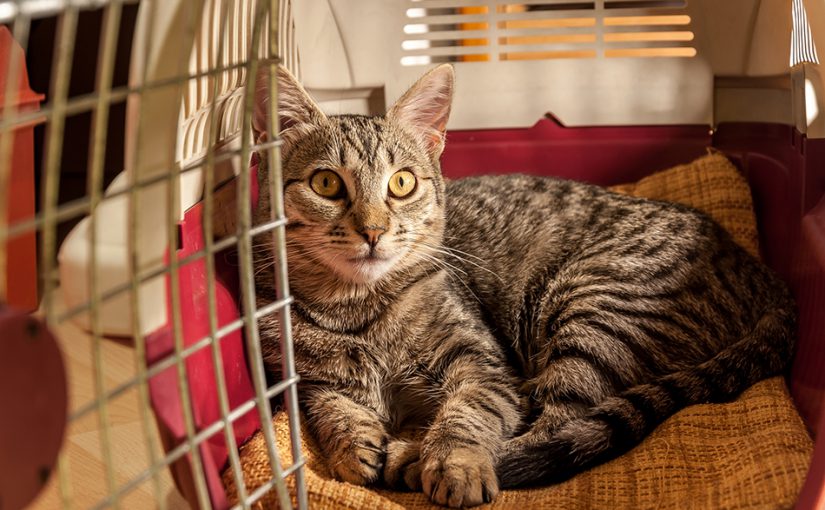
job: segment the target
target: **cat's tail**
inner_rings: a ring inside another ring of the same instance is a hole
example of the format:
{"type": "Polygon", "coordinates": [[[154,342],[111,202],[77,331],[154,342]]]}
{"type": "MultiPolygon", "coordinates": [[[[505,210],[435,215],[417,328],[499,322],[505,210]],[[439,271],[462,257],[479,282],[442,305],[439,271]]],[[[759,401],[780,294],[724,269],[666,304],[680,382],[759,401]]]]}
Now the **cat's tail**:
{"type": "Polygon", "coordinates": [[[498,463],[497,472],[501,488],[513,488],[562,481],[581,471],[624,453],[637,444],[660,423],[685,406],[706,402],[728,401],[762,378],[777,374],[784,370],[791,357],[794,341],[796,314],[789,297],[777,302],[774,308],[762,316],[750,333],[700,365],[663,376],[651,383],[631,387],[616,396],[610,397],[591,409],[586,416],[572,420],[550,434],[533,433],[511,440],[506,444],[498,463]]]}

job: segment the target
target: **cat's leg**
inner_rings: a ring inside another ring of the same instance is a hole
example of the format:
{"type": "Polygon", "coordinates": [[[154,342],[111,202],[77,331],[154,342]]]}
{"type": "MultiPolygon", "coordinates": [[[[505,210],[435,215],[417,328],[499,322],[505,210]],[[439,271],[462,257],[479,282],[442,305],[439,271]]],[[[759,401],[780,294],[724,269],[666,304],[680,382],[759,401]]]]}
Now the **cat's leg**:
{"type": "Polygon", "coordinates": [[[421,481],[424,492],[436,503],[453,507],[472,506],[492,501],[498,493],[498,483],[495,471],[497,457],[505,439],[513,435],[520,423],[521,417],[514,378],[510,374],[492,338],[483,338],[467,333],[452,335],[439,345],[433,356],[434,373],[440,374],[441,404],[421,445],[421,481]]]}
{"type": "Polygon", "coordinates": [[[588,361],[577,356],[560,356],[543,363],[539,373],[525,382],[520,390],[529,397],[534,418],[526,434],[533,435],[549,436],[558,428],[569,421],[584,416],[590,407],[615,391],[615,389],[599,370],[588,361]]]}
{"type": "Polygon", "coordinates": [[[552,338],[539,343],[540,347],[533,359],[533,377],[529,378],[522,387],[522,391],[529,396],[535,417],[525,433],[509,441],[506,448],[529,448],[534,444],[543,444],[561,426],[586,414],[596,405],[625,388],[636,383],[642,376],[641,369],[633,352],[611,335],[611,328],[602,322],[593,320],[589,314],[582,314],[572,307],[559,314],[559,323],[550,328],[553,333],[552,338]]]}
{"type": "Polygon", "coordinates": [[[341,480],[358,485],[371,484],[379,479],[385,462],[388,439],[384,422],[376,411],[335,390],[316,388],[304,392],[305,403],[308,421],[334,476],[341,480]]]}

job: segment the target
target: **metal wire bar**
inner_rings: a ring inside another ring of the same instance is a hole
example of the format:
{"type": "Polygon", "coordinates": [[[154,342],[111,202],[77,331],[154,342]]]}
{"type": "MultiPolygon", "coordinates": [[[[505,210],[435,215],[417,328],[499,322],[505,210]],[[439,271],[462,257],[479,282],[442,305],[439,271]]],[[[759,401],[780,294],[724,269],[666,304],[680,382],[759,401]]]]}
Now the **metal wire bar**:
{"type": "MultiPolygon", "coordinates": [[[[182,266],[198,260],[210,254],[216,253],[238,242],[238,236],[229,236],[215,243],[211,253],[205,248],[197,251],[179,260],[179,265],[182,266]]],[[[111,288],[100,295],[101,302],[104,303],[132,289],[133,283],[129,282],[111,288]]],[[[170,266],[164,266],[153,269],[139,273],[138,284],[142,284],[166,274],[170,272],[170,266]]],[[[87,311],[90,307],[90,303],[86,302],[62,313],[58,318],[58,323],[64,322],[78,315],[87,311]]],[[[285,224],[286,219],[261,225],[251,230],[250,234],[254,236],[285,224]]]]}
{"type": "MultiPolygon", "coordinates": [[[[94,372],[94,391],[97,401],[97,409],[100,429],[99,434],[101,452],[105,467],[105,482],[110,494],[114,492],[116,484],[111,445],[110,425],[107,400],[102,398],[105,391],[104,371],[101,345],[102,337],[99,313],[101,304],[99,294],[97,244],[97,206],[101,199],[103,183],[103,169],[110,107],[109,94],[112,84],[117,36],[121,17],[121,3],[113,2],[104,8],[104,30],[100,40],[100,50],[97,67],[96,90],[98,94],[98,102],[92,116],[92,137],[90,141],[90,155],[87,190],[90,199],[89,260],[88,283],[90,291],[90,308],[89,315],[91,327],[92,353],[94,372]]],[[[114,499],[113,504],[115,508],[119,508],[119,501],[114,499]]]]}
{"type": "MultiPolygon", "coordinates": [[[[133,186],[112,195],[129,195],[131,261],[130,282],[120,287],[117,293],[100,293],[97,272],[97,233],[98,207],[104,198],[102,194],[103,158],[109,109],[114,102],[125,100],[129,94],[140,94],[151,88],[176,84],[188,78],[183,75],[170,79],[136,87],[112,89],[111,84],[111,69],[113,65],[117,22],[112,19],[120,17],[121,4],[131,2],[88,1],[62,2],[74,6],[72,31],[76,30],[77,7],[107,5],[104,20],[106,27],[101,39],[102,46],[98,66],[98,85],[96,93],[69,100],[65,94],[61,104],[52,93],[52,102],[36,114],[19,115],[15,114],[0,120],[0,135],[7,135],[26,121],[48,118],[46,173],[44,197],[50,196],[54,198],[51,208],[46,207],[43,213],[29,221],[20,222],[8,228],[8,224],[0,221],[0,241],[28,231],[41,229],[54,237],[57,221],[90,212],[90,271],[88,276],[91,295],[89,302],[73,311],[74,314],[89,310],[92,327],[93,353],[95,372],[95,401],[80,413],[74,413],[70,419],[75,420],[96,409],[100,412],[101,428],[101,447],[106,465],[106,479],[109,495],[100,506],[117,505],[124,495],[151,477],[155,482],[155,492],[158,505],[165,506],[159,483],[158,472],[187,453],[192,453],[197,486],[198,477],[203,478],[203,467],[199,463],[198,445],[222,429],[226,435],[238,487],[245,492],[231,421],[257,406],[260,414],[266,409],[266,417],[262,420],[271,462],[276,477],[250,496],[241,495],[241,504],[244,508],[275,486],[282,500],[288,497],[283,479],[296,471],[303,487],[303,473],[300,469],[304,462],[293,430],[293,456],[295,460],[289,469],[283,470],[275,450],[269,403],[271,396],[286,390],[296,395],[297,376],[287,379],[266,390],[260,353],[254,358],[252,371],[256,392],[256,399],[248,401],[241,407],[230,412],[223,371],[219,339],[242,326],[247,329],[247,343],[258,344],[257,319],[289,305],[291,301],[287,288],[282,298],[267,306],[256,309],[254,298],[254,287],[251,288],[252,301],[247,300],[251,279],[251,237],[275,229],[282,231],[286,221],[282,214],[276,220],[253,228],[249,216],[249,168],[242,164],[239,191],[240,234],[229,239],[216,242],[211,238],[211,228],[205,228],[206,248],[180,260],[172,255],[168,267],[140,273],[136,247],[137,222],[140,216],[137,195],[141,189],[159,183],[168,183],[168,225],[172,225],[179,193],[179,181],[183,173],[202,168],[202,165],[179,168],[141,182],[132,182],[133,186]],[[194,435],[192,430],[187,430],[187,440],[166,457],[158,460],[153,447],[156,443],[151,429],[146,381],[161,371],[177,365],[184,413],[191,412],[185,365],[186,357],[207,346],[212,346],[213,362],[218,382],[222,419],[194,435]],[[150,453],[150,468],[123,487],[116,488],[110,449],[107,403],[112,398],[138,384],[141,397],[141,413],[150,453]],[[99,311],[101,304],[121,293],[132,290],[132,311],[138,376],[132,381],[104,395],[103,366],[100,345],[99,311]],[[88,198],[58,207],[56,201],[57,184],[53,181],[54,191],[49,191],[49,172],[57,183],[60,175],[50,169],[56,165],[49,162],[49,154],[59,154],[62,147],[62,130],[67,115],[91,109],[93,117],[88,189],[88,198]],[[142,284],[163,274],[169,274],[172,290],[172,327],[175,338],[175,354],[149,368],[145,361],[145,339],[141,334],[138,292],[142,284]],[[203,256],[207,257],[210,317],[210,335],[204,340],[181,351],[182,335],[180,315],[179,267],[203,256]],[[214,254],[234,243],[238,244],[247,314],[226,327],[218,328],[216,321],[214,254]],[[244,226],[244,211],[248,222],[244,226]]],[[[252,44],[238,46],[235,51],[242,52],[251,47],[257,55],[242,63],[224,66],[189,75],[189,79],[210,76],[214,89],[226,70],[247,76],[244,118],[242,125],[248,125],[251,111],[251,101],[261,30],[263,3],[256,3],[252,44]]],[[[281,141],[273,140],[264,144],[252,145],[244,134],[241,150],[215,154],[216,121],[214,101],[210,105],[212,116],[206,160],[207,199],[204,208],[211,211],[213,205],[211,194],[214,188],[214,166],[216,162],[241,155],[243,160],[247,159],[252,148],[264,150],[277,146],[281,141]]],[[[55,285],[54,267],[43,267],[44,285],[52,291],[55,285]]],[[[55,315],[54,307],[44,301],[50,323],[54,323],[55,315]]],[[[199,503],[203,506],[205,495],[205,479],[202,487],[197,487],[199,503]]],[[[71,499],[68,490],[62,491],[64,506],[71,506],[71,499]]],[[[68,62],[70,69],[71,55],[67,58],[59,54],[55,66],[68,62]]],[[[168,246],[173,247],[175,228],[169,228],[168,246]]],[[[56,246],[53,241],[51,246],[43,246],[43,255],[50,250],[53,258],[56,246]]],[[[290,425],[297,424],[297,412],[290,411],[290,425]]],[[[237,14],[244,24],[251,13],[243,12],[237,14]]],[[[270,14],[277,20],[277,7],[270,3],[270,14]]],[[[270,32],[277,36],[277,22],[270,23],[270,32]]],[[[138,155],[136,150],[130,168],[137,168],[138,155]]],[[[65,12],[61,17],[61,42],[66,16],[65,12]]],[[[305,508],[307,502],[301,503],[302,488],[298,496],[300,507],[305,508]]],[[[0,1],[0,17],[3,7],[10,3],[0,1]]],[[[64,314],[59,317],[60,322],[71,316],[64,314]]],[[[212,214],[205,214],[204,218],[211,222],[212,214]]],[[[154,2],[145,2],[151,8],[154,2]]],[[[61,476],[68,472],[62,468],[61,476]]],[[[44,198],[44,206],[50,202],[44,198]]]]}
{"type": "MultiPolygon", "coordinates": [[[[159,89],[170,86],[177,85],[190,80],[219,75],[226,71],[243,70],[247,64],[245,60],[224,66],[199,72],[182,74],[173,78],[157,80],[142,84],[136,87],[126,86],[121,86],[111,89],[111,102],[116,103],[124,101],[131,95],[159,89]]],[[[25,125],[40,121],[51,113],[51,105],[45,105],[42,109],[36,112],[20,112],[0,120],[0,129],[5,129],[19,125],[25,125]]],[[[67,116],[86,112],[92,110],[97,102],[96,93],[89,93],[72,97],[67,103],[65,109],[67,116]]]]}
{"type": "MultiPolygon", "coordinates": [[[[173,449],[162,459],[134,477],[126,484],[121,487],[114,493],[105,498],[92,508],[97,509],[107,508],[113,500],[122,498],[142,483],[179,459],[184,455],[192,451],[193,447],[189,441],[182,443],[173,449]]],[[[196,447],[206,441],[225,427],[227,423],[231,424],[245,414],[251,411],[256,405],[255,400],[249,400],[230,411],[227,415],[212,423],[193,436],[191,441],[196,447]]],[[[296,384],[297,379],[282,381],[268,390],[264,396],[268,399],[273,398],[290,386],[296,384]]],[[[283,479],[287,476],[295,466],[291,466],[289,470],[282,472],[283,479]]]]}
{"type": "MultiPolygon", "coordinates": [[[[277,485],[278,481],[274,476],[270,480],[258,487],[249,497],[249,503],[251,504],[255,503],[263,497],[268,492],[277,485]]],[[[285,479],[292,474],[296,472],[296,477],[304,471],[301,468],[306,464],[303,460],[300,463],[292,465],[284,470],[283,475],[283,479],[285,479]]]]}
{"type": "MultiPolygon", "coordinates": [[[[139,295],[140,285],[138,274],[139,265],[138,232],[140,205],[138,198],[138,189],[132,185],[137,181],[135,171],[140,163],[140,151],[133,150],[128,167],[133,170],[128,174],[131,186],[129,186],[128,232],[130,291],[130,309],[132,320],[132,332],[135,348],[135,366],[137,375],[136,379],[141,382],[137,385],[140,403],[139,408],[142,428],[150,465],[156,504],[160,510],[166,510],[166,501],[162,494],[160,478],[160,469],[154,469],[158,464],[158,456],[159,446],[155,436],[153,418],[150,408],[150,400],[147,383],[146,340],[140,323],[141,311],[139,295]]],[[[146,81],[152,37],[146,37],[142,49],[143,61],[141,67],[140,84],[146,81]]],[[[153,34],[156,3],[153,1],[143,2],[142,9],[147,9],[145,20],[147,34],[153,34]]],[[[138,122],[133,141],[138,148],[144,135],[142,124],[138,122]]]]}
{"type": "MultiPolygon", "coordinates": [[[[42,213],[25,220],[20,221],[5,228],[0,223],[0,241],[11,239],[38,229],[42,228],[44,220],[42,213]]],[[[62,205],[57,209],[55,218],[58,223],[82,216],[89,213],[91,209],[89,197],[84,197],[62,205]]],[[[166,172],[141,180],[129,185],[128,188],[107,193],[104,198],[109,200],[126,195],[131,195],[133,187],[140,190],[166,182],[173,178],[173,172],[166,172]]],[[[220,163],[241,155],[241,149],[227,149],[214,156],[214,164],[220,163]]],[[[197,162],[180,168],[179,173],[183,175],[196,170],[201,170],[204,162],[197,162]]],[[[274,140],[252,146],[253,150],[263,150],[270,146],[283,144],[281,140],[274,140]]]]}
{"type": "MultiPolygon", "coordinates": [[[[0,2],[0,23],[7,23],[20,17],[34,18],[37,17],[44,17],[58,14],[70,7],[78,9],[92,9],[102,7],[112,0],[68,0],[34,1],[6,0],[0,2]]],[[[122,0],[122,3],[132,4],[140,2],[138,0],[122,0]]]]}
{"type": "MultiPolygon", "coordinates": [[[[50,274],[54,264],[53,258],[56,252],[56,214],[58,199],[60,172],[60,160],[63,143],[65,120],[64,108],[66,104],[74,45],[74,38],[77,22],[77,10],[69,9],[60,16],[58,23],[58,33],[55,51],[55,60],[50,91],[50,99],[53,106],[46,129],[45,142],[43,198],[42,203],[43,213],[42,262],[44,269],[43,274],[50,274]]],[[[47,277],[44,282],[43,306],[49,323],[53,323],[55,312],[53,301],[54,282],[47,277]]]]}
{"type": "MultiPolygon", "coordinates": [[[[276,480],[274,477],[257,488],[249,497],[249,502],[247,503],[254,504],[259,500],[277,484],[276,480]]],[[[284,479],[286,479],[296,471],[301,469],[306,464],[303,462],[299,464],[294,464],[284,470],[284,479]]],[[[237,504],[229,509],[231,510],[235,510],[241,507],[240,504],[237,504]]]]}
{"type": "MultiPolygon", "coordinates": [[[[251,236],[250,172],[249,165],[241,165],[238,189],[238,227],[240,239],[238,246],[240,269],[240,284],[244,310],[245,330],[253,385],[255,389],[263,433],[266,441],[270,464],[273,473],[279,480],[276,486],[281,509],[293,508],[283,477],[280,461],[275,443],[272,415],[269,400],[265,397],[266,385],[257,320],[255,318],[256,303],[252,255],[251,236]]],[[[258,62],[264,2],[258,1],[255,9],[251,45],[252,57],[246,72],[247,80],[245,88],[242,126],[250,126],[254,104],[255,80],[258,68],[258,62]]],[[[250,152],[250,137],[247,131],[242,138],[242,161],[248,161],[250,152]]]]}
{"type": "MultiPolygon", "coordinates": [[[[269,192],[271,197],[270,220],[276,221],[285,219],[280,146],[276,145],[268,149],[269,192]]],[[[277,261],[275,275],[276,298],[282,299],[289,294],[285,227],[281,226],[272,232],[273,242],[273,255],[277,261]]],[[[283,376],[287,378],[297,377],[295,366],[289,308],[285,307],[279,311],[280,344],[283,376]]],[[[293,385],[285,394],[285,401],[289,418],[292,454],[294,462],[298,463],[304,461],[300,445],[300,417],[298,405],[297,385],[293,385]]],[[[277,107],[278,101],[277,63],[271,61],[268,65],[269,106],[268,127],[271,137],[280,132],[277,107]]],[[[308,508],[307,496],[303,469],[296,472],[296,487],[298,506],[302,509],[308,508]]],[[[279,23],[273,21],[270,25],[269,49],[270,55],[278,55],[279,23]]],[[[272,20],[279,20],[280,4],[279,0],[270,0],[270,11],[272,20]]]]}
{"type": "MultiPolygon", "coordinates": [[[[50,91],[50,98],[52,109],[46,129],[42,204],[44,221],[44,228],[41,238],[41,264],[44,275],[50,275],[54,267],[54,259],[56,252],[56,212],[58,199],[60,172],[60,159],[62,150],[65,121],[65,105],[67,100],[78,13],[76,9],[70,8],[63,12],[59,18],[54,54],[56,58],[53,64],[50,91]]],[[[41,304],[48,325],[55,325],[55,309],[53,304],[55,281],[51,278],[43,278],[43,295],[41,304]]],[[[58,464],[61,471],[60,480],[61,499],[64,507],[71,507],[68,463],[65,459],[58,464]]]]}
{"type": "MultiPolygon", "coordinates": [[[[16,111],[16,105],[14,101],[19,98],[17,88],[19,84],[21,66],[25,63],[19,58],[26,53],[31,20],[28,16],[21,15],[15,17],[12,31],[14,40],[20,45],[20,52],[10,52],[6,78],[6,89],[4,95],[3,115],[10,114],[16,111]]],[[[0,234],[8,227],[8,193],[11,189],[8,185],[12,159],[12,142],[15,129],[0,130],[0,234]]],[[[57,461],[57,479],[59,495],[64,506],[70,499],[70,486],[68,460],[65,452],[60,452],[57,461]]],[[[0,249],[0,274],[5,275],[6,271],[5,249],[0,249]]],[[[5,283],[5,277],[0,275],[0,301],[5,300],[5,291],[2,287],[5,283]]],[[[6,242],[0,235],[0,243],[6,242]]]]}
{"type": "MultiPolygon", "coordinates": [[[[208,335],[191,344],[182,351],[180,355],[172,354],[155,363],[150,367],[146,368],[143,374],[139,374],[134,378],[122,383],[106,394],[104,398],[111,400],[121,395],[133,387],[141,385],[153,377],[176,364],[179,357],[185,359],[192,355],[209,346],[212,342],[221,340],[229,334],[244,326],[244,320],[240,318],[225,325],[216,331],[214,336],[208,335]]],[[[275,301],[255,311],[255,321],[292,302],[292,297],[283,300],[275,301]]],[[[75,410],[69,417],[69,421],[78,420],[95,409],[94,401],[75,410]]]]}
{"type": "MultiPolygon", "coordinates": [[[[21,52],[10,51],[8,65],[6,72],[6,88],[4,92],[3,116],[13,115],[17,108],[16,103],[19,99],[20,67],[26,63],[20,58],[24,53],[31,21],[27,18],[17,18],[13,27],[13,38],[21,43],[21,52]]],[[[0,130],[0,233],[7,228],[9,208],[8,201],[10,191],[9,187],[12,159],[13,141],[15,133],[14,129],[0,130]]],[[[0,252],[0,301],[5,301],[7,292],[6,286],[7,264],[5,246],[0,252]]],[[[4,242],[2,236],[0,242],[4,242]]]]}
{"type": "MultiPolygon", "coordinates": [[[[167,183],[167,200],[166,221],[167,245],[169,252],[169,303],[171,308],[168,314],[171,320],[174,350],[177,357],[176,364],[181,407],[187,439],[191,447],[191,462],[196,492],[200,508],[209,508],[210,500],[202,460],[197,444],[193,444],[193,439],[196,433],[193,408],[185,362],[179,355],[184,348],[184,340],[181,307],[179,263],[175,249],[177,242],[177,229],[180,192],[180,172],[169,161],[170,166],[177,175],[167,183]]],[[[185,3],[188,13],[184,41],[192,41],[203,9],[203,0],[185,3]]],[[[189,52],[183,52],[178,69],[184,70],[188,64],[189,52]]]]}
{"type": "MultiPolygon", "coordinates": [[[[229,398],[227,392],[222,355],[217,335],[218,331],[214,257],[213,220],[214,209],[213,205],[215,160],[215,148],[218,132],[218,118],[216,114],[217,98],[219,91],[219,80],[211,77],[212,87],[212,98],[206,160],[204,172],[204,185],[203,234],[205,242],[206,261],[206,274],[209,326],[210,342],[212,349],[212,360],[216,378],[220,411],[225,423],[224,431],[230,464],[243,510],[250,508],[246,502],[246,488],[238,452],[238,448],[233,429],[228,420],[229,410],[229,398]]],[[[220,5],[220,34],[216,56],[223,58],[224,37],[227,29],[229,3],[216,0],[220,5]]],[[[214,2],[211,7],[216,8],[214,2]]]]}

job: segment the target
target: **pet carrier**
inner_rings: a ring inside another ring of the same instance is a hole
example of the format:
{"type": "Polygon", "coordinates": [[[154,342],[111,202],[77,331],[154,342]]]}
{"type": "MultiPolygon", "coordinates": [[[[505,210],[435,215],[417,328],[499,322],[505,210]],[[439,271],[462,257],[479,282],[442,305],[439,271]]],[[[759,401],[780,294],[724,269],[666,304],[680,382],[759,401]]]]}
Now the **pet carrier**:
{"type": "MultiPolygon", "coordinates": [[[[3,309],[4,360],[22,369],[3,371],[3,508],[26,505],[49,479],[51,485],[34,505],[45,508],[115,506],[133,508],[180,506],[184,501],[172,487],[172,479],[193,506],[226,507],[218,471],[229,460],[239,472],[237,445],[262,425],[271,430],[270,398],[284,393],[287,406],[296,414],[295,373],[290,363],[284,367],[285,380],[268,387],[258,347],[256,317],[283,311],[290,301],[284,269],[279,272],[279,301],[256,311],[250,264],[253,236],[283,238],[284,219],[276,206],[269,224],[250,226],[249,160],[252,149],[248,134],[251,82],[246,77],[273,67],[280,48],[284,65],[295,66],[288,2],[215,1],[201,2],[0,2],[4,49],[5,97],[2,122],[2,234],[4,271],[26,273],[15,257],[19,237],[38,235],[41,312],[28,317],[19,309],[3,309]],[[196,232],[213,231],[213,190],[236,172],[240,177],[237,231],[219,241],[196,232]],[[17,186],[20,158],[32,158],[31,125],[43,125],[39,211],[21,218],[17,211],[21,202],[34,212],[34,190],[17,186]],[[88,150],[81,197],[65,201],[71,175],[65,156],[88,150]],[[26,65],[49,84],[46,104],[39,110],[26,80],[26,65]],[[82,71],[91,59],[94,84],[82,93],[82,71]],[[86,129],[84,146],[67,146],[74,129],[86,129]],[[118,172],[104,166],[109,153],[119,151],[118,172]],[[58,249],[58,235],[74,225],[58,249]],[[46,38],[55,48],[49,59],[46,38]]],[[[286,497],[284,478],[291,474],[301,487],[300,452],[292,466],[280,465],[271,441],[273,485],[286,497]]],[[[12,298],[21,278],[10,278],[2,293],[12,298]]],[[[284,352],[289,353],[289,322],[285,315],[283,334],[284,352]]],[[[271,151],[272,161],[278,161],[276,142],[255,151],[271,151]]],[[[260,496],[244,494],[243,508],[260,496]]],[[[297,505],[307,506],[301,494],[297,505]]]]}
{"type": "MultiPolygon", "coordinates": [[[[801,311],[797,354],[787,382],[795,405],[774,404],[785,395],[781,381],[761,404],[769,415],[781,407],[790,421],[804,419],[793,467],[778,455],[773,462],[788,482],[774,502],[806,509],[825,506],[825,374],[825,112],[825,93],[815,46],[825,40],[825,4],[816,0],[357,0],[239,0],[49,1],[0,0],[0,257],[0,436],[0,507],[245,508],[256,506],[423,505],[424,499],[358,492],[328,479],[313,448],[302,449],[292,351],[278,140],[253,141],[250,127],[255,73],[269,71],[271,95],[277,93],[274,72],[277,61],[294,71],[326,112],[380,114],[431,64],[453,62],[458,84],[442,166],[446,177],[515,172],[560,176],[608,186],[637,182],[638,193],[664,170],[713,152],[727,157],[748,181],[746,215],[753,199],[761,257],[791,285],[801,311]],[[257,319],[277,313],[284,361],[282,380],[266,381],[258,340],[257,319]],[[276,257],[277,300],[263,306],[255,299],[251,253],[263,245],[276,257]],[[272,221],[253,225],[259,153],[268,159],[272,221]]],[[[698,166],[679,169],[696,187],[728,186],[730,178],[711,179],[698,166]]],[[[713,504],[731,506],[725,483],[707,489],[713,504]]],[[[753,412],[754,401],[743,398],[738,407],[707,411],[713,424],[721,412],[753,412]]],[[[748,457],[755,446],[735,436],[726,452],[748,457]]],[[[530,507],[532,491],[523,491],[500,503],[530,507]]],[[[766,473],[748,474],[748,488],[772,483],[766,473]]],[[[605,498],[621,496],[596,479],[605,498]]],[[[747,458],[731,465],[743,471],[747,458]]]]}

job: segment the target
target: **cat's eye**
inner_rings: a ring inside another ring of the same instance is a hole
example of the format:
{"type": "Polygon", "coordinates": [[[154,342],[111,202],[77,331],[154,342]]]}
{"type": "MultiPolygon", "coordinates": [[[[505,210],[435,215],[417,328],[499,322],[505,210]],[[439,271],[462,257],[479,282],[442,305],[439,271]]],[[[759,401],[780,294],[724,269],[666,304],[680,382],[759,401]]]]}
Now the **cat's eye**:
{"type": "Polygon", "coordinates": [[[314,192],[323,197],[328,198],[339,198],[343,195],[344,187],[339,176],[334,171],[323,169],[315,172],[310,179],[310,185],[314,192]]]}
{"type": "Polygon", "coordinates": [[[403,198],[411,194],[414,190],[416,186],[416,179],[414,174],[407,170],[400,170],[391,176],[388,187],[390,195],[396,198],[403,198]]]}

